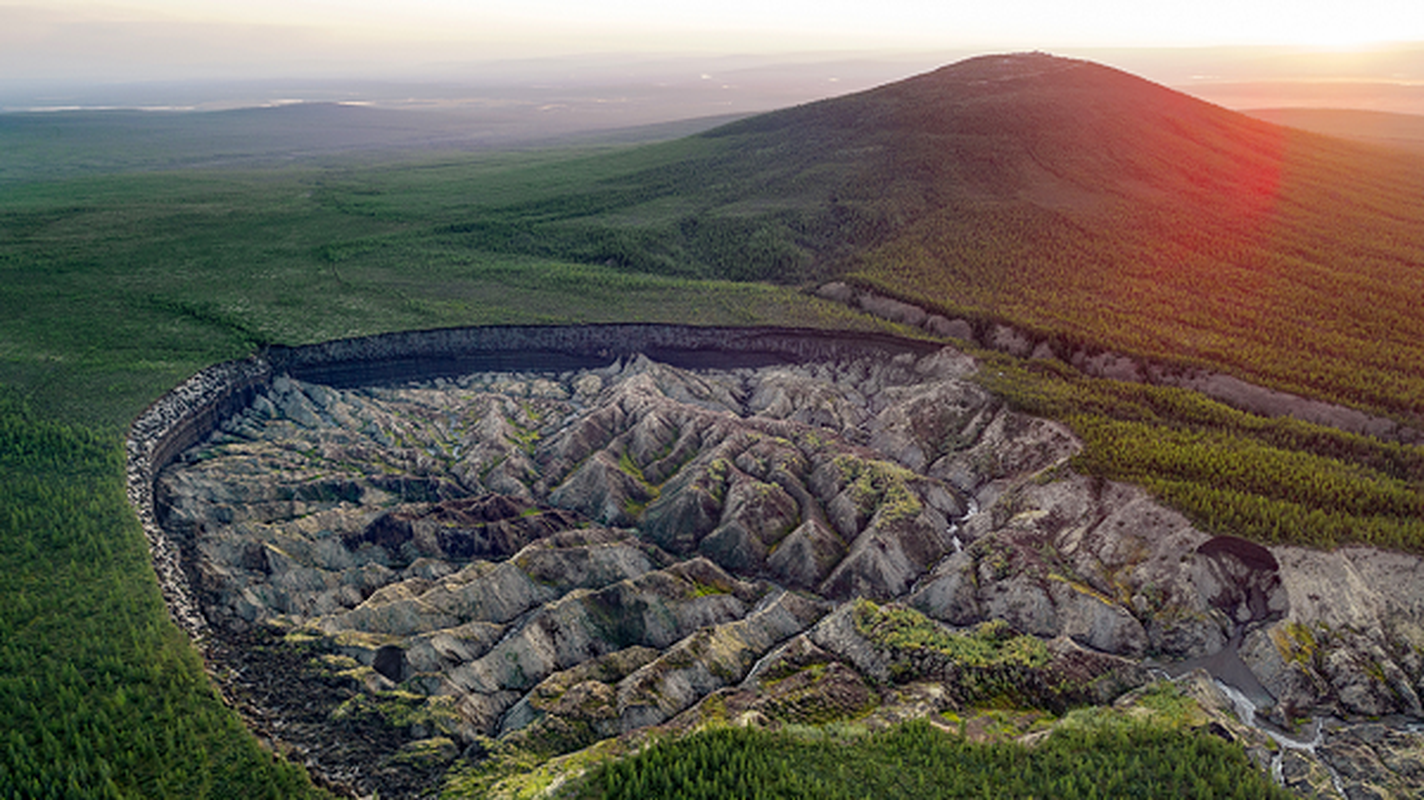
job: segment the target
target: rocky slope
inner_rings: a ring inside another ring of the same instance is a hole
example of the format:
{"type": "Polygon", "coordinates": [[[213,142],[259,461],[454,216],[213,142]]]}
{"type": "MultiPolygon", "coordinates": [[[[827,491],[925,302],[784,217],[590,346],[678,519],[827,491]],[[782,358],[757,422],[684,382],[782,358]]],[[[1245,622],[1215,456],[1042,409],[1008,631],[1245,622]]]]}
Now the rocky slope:
{"type": "Polygon", "coordinates": [[[225,690],[263,736],[345,792],[388,796],[430,795],[447,765],[513,746],[546,756],[574,751],[607,737],[722,713],[770,722],[887,719],[967,707],[992,696],[1050,710],[1111,699],[1148,680],[1153,666],[1210,668],[1286,729],[1315,714],[1330,715],[1318,746],[1290,750],[1256,731],[1254,747],[1300,785],[1358,796],[1397,796],[1424,787],[1419,736],[1398,725],[1352,726],[1352,719],[1421,716],[1424,587],[1418,559],[1355,548],[1327,554],[1205,535],[1136,489],[1076,475],[1065,465],[1079,445],[1063,426],[1014,413],[971,381],[974,360],[950,349],[934,353],[692,372],[637,357],[600,369],[535,374],[485,373],[394,388],[336,388],[279,377],[214,434],[164,470],[154,485],[155,507],[210,628],[210,655],[225,690]]]}

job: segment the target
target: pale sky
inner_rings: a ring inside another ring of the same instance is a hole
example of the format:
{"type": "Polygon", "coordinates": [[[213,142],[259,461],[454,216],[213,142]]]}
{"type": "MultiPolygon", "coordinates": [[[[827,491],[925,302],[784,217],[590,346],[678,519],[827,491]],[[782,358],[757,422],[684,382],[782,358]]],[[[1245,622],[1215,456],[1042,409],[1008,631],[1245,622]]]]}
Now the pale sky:
{"type": "Polygon", "coordinates": [[[313,76],[411,76],[432,74],[456,64],[506,58],[605,53],[687,54],[976,49],[992,51],[1086,47],[1160,47],[1234,45],[1304,45],[1339,49],[1380,42],[1424,42],[1424,12],[1416,0],[1174,0],[847,0],[261,0],[51,0],[11,3],[0,0],[0,81],[53,80],[108,82],[182,78],[313,76]]]}

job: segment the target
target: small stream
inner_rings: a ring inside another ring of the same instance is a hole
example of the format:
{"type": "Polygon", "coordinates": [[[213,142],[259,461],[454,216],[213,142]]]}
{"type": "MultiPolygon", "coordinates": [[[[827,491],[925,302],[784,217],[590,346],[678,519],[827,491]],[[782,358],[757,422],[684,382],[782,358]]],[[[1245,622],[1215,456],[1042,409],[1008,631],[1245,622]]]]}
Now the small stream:
{"type": "Polygon", "coordinates": [[[1328,762],[1317,753],[1317,748],[1324,742],[1324,719],[1318,716],[1311,718],[1314,732],[1308,741],[1299,740],[1256,723],[1256,705],[1245,693],[1233,686],[1216,678],[1215,683],[1232,702],[1237,716],[1243,724],[1270,737],[1281,749],[1273,756],[1270,769],[1273,780],[1279,785],[1284,785],[1282,770],[1284,750],[1294,750],[1304,753],[1328,772],[1334,787],[1341,797],[1347,797],[1340,775],[1328,762]]]}
{"type": "Polygon", "coordinates": [[[1257,709],[1262,705],[1274,703],[1275,699],[1240,657],[1239,650],[1247,624],[1239,624],[1224,647],[1217,653],[1161,666],[1176,679],[1199,667],[1211,675],[1216,685],[1231,702],[1237,718],[1246,726],[1269,737],[1278,747],[1271,760],[1270,773],[1276,784],[1284,786],[1283,755],[1288,749],[1304,753],[1310,760],[1322,766],[1330,776],[1333,786],[1342,798],[1346,797],[1342,780],[1336,770],[1316,751],[1325,738],[1324,719],[1317,715],[1312,717],[1310,733],[1306,738],[1296,738],[1257,722],[1257,709]]]}
{"type": "Polygon", "coordinates": [[[955,553],[962,552],[964,544],[959,534],[965,524],[972,518],[980,512],[980,505],[972,493],[963,492],[966,501],[964,514],[951,520],[946,532],[951,535],[955,553]]]}
{"type": "Polygon", "coordinates": [[[907,593],[912,594],[919,589],[938,572],[939,567],[947,560],[964,551],[966,543],[962,535],[965,524],[981,511],[981,506],[973,494],[956,486],[956,490],[965,501],[965,509],[962,515],[950,518],[944,534],[950,539],[952,552],[946,553],[931,567],[918,576],[907,593]]]}

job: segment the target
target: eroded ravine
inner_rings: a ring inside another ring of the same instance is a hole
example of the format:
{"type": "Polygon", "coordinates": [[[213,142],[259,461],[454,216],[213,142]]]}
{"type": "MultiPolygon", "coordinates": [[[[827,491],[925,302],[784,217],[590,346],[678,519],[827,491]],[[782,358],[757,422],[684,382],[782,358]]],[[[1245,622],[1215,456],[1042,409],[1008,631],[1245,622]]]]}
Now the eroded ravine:
{"type": "MultiPolygon", "coordinates": [[[[480,758],[495,741],[550,755],[643,727],[695,719],[713,705],[773,722],[929,713],[973,703],[976,681],[1007,680],[1038,708],[1106,701],[1148,677],[1139,660],[1206,658],[1236,644],[1284,724],[1307,708],[1344,717],[1418,712],[1419,663],[1408,648],[1420,614],[1417,560],[1355,548],[1331,554],[1233,543],[1203,534],[1138,490],[1076,475],[1062,465],[1078,446],[1066,428],[1013,413],[970,381],[974,361],[948,350],[877,354],[693,372],[633,356],[603,368],[518,373],[486,372],[399,386],[338,388],[279,376],[256,388],[202,441],[157,476],[156,508],[206,622],[210,659],[228,695],[265,739],[352,793],[415,797],[432,792],[449,763],[480,758]],[[1039,642],[1029,662],[967,665],[889,646],[876,635],[876,612],[857,597],[929,617],[946,630],[1039,642]],[[1310,600],[1342,568],[1364,580],[1347,605],[1310,600]],[[1374,625],[1326,631],[1320,623],[1347,614],[1373,614],[1374,625]],[[1304,632],[1316,632],[1308,659],[1298,653],[1304,632]]],[[[1343,760],[1360,786],[1409,786],[1402,756],[1419,743],[1391,727],[1391,757],[1330,747],[1330,735],[1310,758],[1343,760]]]]}

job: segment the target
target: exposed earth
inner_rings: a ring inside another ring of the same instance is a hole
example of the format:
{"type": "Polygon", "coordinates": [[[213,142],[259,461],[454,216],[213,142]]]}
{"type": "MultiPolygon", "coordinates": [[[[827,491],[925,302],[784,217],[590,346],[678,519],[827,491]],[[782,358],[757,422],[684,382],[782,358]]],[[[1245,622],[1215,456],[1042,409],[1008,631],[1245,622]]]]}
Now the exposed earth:
{"type": "Polygon", "coordinates": [[[1419,558],[1355,547],[1327,553],[1207,535],[1136,488],[1077,475],[1068,463],[1080,445],[1063,425],[1015,413],[972,381],[976,361],[950,348],[939,353],[692,373],[639,357],[601,369],[536,374],[488,373],[395,387],[340,389],[279,377],[246,408],[161,473],[154,488],[159,520],[173,541],[208,626],[207,655],[221,686],[263,739],[345,794],[384,797],[434,795],[448,766],[515,745],[544,756],[574,752],[607,738],[722,716],[757,724],[857,719],[872,724],[969,709],[990,698],[1048,711],[1117,700],[1167,671],[1182,674],[1213,732],[1241,742],[1262,766],[1303,796],[1408,797],[1424,792],[1424,736],[1409,725],[1424,717],[1424,577],[1419,558]]]}

